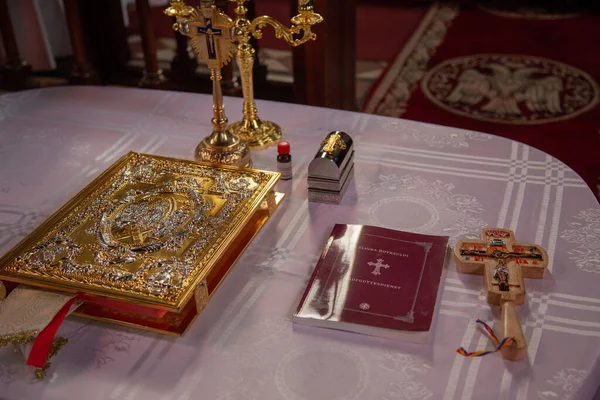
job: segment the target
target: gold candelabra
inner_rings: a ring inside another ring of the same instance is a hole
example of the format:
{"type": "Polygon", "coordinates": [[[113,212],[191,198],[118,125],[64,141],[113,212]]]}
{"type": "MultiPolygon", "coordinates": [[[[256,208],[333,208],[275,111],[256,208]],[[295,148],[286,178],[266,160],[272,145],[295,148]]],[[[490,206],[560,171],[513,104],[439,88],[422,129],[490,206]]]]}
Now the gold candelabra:
{"type": "Polygon", "coordinates": [[[261,16],[250,21],[247,17],[247,8],[243,5],[247,0],[229,0],[238,4],[235,10],[236,16],[234,23],[237,30],[237,53],[236,57],[240,72],[244,100],[243,107],[243,119],[230,125],[230,131],[236,136],[248,143],[251,148],[264,148],[276,143],[280,140],[282,135],[281,128],[273,122],[262,120],[258,117],[257,107],[254,100],[253,81],[253,67],[255,60],[255,50],[250,43],[251,36],[257,39],[262,38],[262,29],[268,25],[274,27],[276,38],[282,38],[292,46],[298,46],[311,40],[316,40],[316,35],[311,30],[312,26],[323,21],[321,16],[313,12],[314,6],[314,0],[298,0],[298,14],[291,19],[292,26],[288,28],[274,18],[267,16],[261,16]],[[296,39],[296,35],[302,36],[296,39]]]}
{"type": "Polygon", "coordinates": [[[251,167],[250,149],[247,144],[231,133],[228,126],[228,120],[225,114],[221,85],[221,68],[231,61],[235,47],[234,42],[239,33],[232,19],[218,10],[214,4],[214,0],[200,0],[200,8],[194,8],[186,5],[183,0],[170,0],[170,7],[165,10],[165,14],[177,18],[172,28],[183,34],[190,37],[193,50],[207,65],[211,72],[211,79],[213,83],[213,132],[201,141],[195,151],[195,159],[202,161],[246,167],[251,167]]]}

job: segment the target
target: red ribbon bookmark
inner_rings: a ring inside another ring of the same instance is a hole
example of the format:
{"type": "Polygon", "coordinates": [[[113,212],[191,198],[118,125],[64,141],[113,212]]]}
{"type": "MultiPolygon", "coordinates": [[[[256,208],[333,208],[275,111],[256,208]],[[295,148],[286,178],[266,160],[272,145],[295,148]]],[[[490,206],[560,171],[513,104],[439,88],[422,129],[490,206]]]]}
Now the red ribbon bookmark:
{"type": "Polygon", "coordinates": [[[33,366],[39,368],[44,368],[47,362],[48,355],[57,332],[59,328],[68,314],[70,309],[74,302],[78,299],[79,295],[69,300],[58,312],[47,326],[39,333],[34,342],[27,361],[27,365],[33,366]]]}

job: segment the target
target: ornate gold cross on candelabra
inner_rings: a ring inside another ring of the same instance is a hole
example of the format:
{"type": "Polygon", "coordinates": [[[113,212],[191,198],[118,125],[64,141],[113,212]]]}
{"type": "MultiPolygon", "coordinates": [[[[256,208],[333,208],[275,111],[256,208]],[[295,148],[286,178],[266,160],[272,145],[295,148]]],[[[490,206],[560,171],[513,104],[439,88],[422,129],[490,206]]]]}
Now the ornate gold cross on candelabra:
{"type": "Polygon", "coordinates": [[[235,48],[234,37],[240,34],[232,31],[237,30],[234,26],[233,20],[218,10],[214,4],[214,0],[201,0],[199,8],[195,9],[186,5],[183,0],[171,0],[170,6],[164,13],[177,19],[173,28],[183,34],[190,37],[194,51],[207,65],[211,72],[211,79],[213,83],[213,109],[214,115],[212,119],[213,132],[198,145],[195,152],[196,160],[246,167],[251,166],[250,151],[247,144],[232,134],[228,127],[228,120],[225,115],[221,85],[221,68],[231,61],[235,48]]]}
{"type": "Polygon", "coordinates": [[[246,15],[248,10],[244,5],[247,0],[229,0],[237,3],[235,25],[239,33],[237,49],[237,62],[239,67],[244,99],[243,110],[243,119],[231,125],[230,129],[233,134],[247,142],[251,148],[264,148],[278,142],[282,134],[281,129],[276,123],[259,119],[253,93],[253,67],[255,60],[255,50],[250,43],[251,36],[259,40],[262,36],[262,29],[267,25],[273,26],[277,38],[282,38],[289,44],[294,47],[315,39],[316,35],[311,30],[311,26],[324,21],[320,15],[313,12],[314,0],[298,0],[298,14],[291,19],[292,25],[289,29],[278,21],[268,16],[261,16],[249,21],[246,15]],[[303,35],[296,39],[295,35],[303,35]]]}

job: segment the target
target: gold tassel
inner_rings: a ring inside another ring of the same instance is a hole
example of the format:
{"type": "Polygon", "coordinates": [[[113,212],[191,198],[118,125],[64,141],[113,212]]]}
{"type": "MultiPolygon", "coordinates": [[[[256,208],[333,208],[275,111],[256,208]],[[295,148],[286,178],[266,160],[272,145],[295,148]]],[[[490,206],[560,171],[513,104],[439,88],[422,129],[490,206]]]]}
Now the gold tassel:
{"type": "Polygon", "coordinates": [[[35,368],[35,375],[38,380],[42,380],[46,377],[48,369],[51,367],[51,361],[54,356],[56,356],[59,351],[68,343],[68,339],[61,337],[56,337],[53,342],[45,365],[43,368],[35,368]]]}
{"type": "Polygon", "coordinates": [[[40,330],[29,330],[16,333],[3,335],[0,336],[0,348],[6,346],[10,344],[17,345],[21,344],[25,344],[33,340],[38,334],[40,330]]]}

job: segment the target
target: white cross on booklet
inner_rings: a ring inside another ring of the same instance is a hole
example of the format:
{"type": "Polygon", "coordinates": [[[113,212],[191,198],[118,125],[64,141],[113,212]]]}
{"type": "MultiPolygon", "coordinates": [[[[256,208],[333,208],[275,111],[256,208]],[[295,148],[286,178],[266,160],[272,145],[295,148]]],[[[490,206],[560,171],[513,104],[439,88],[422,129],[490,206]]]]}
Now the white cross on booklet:
{"type": "Polygon", "coordinates": [[[385,264],[383,264],[384,260],[382,259],[377,259],[377,261],[376,263],[372,262],[369,262],[368,265],[373,266],[375,267],[373,271],[371,273],[374,275],[381,275],[381,271],[380,270],[381,268],[385,268],[385,269],[389,268],[389,265],[385,264]]]}

